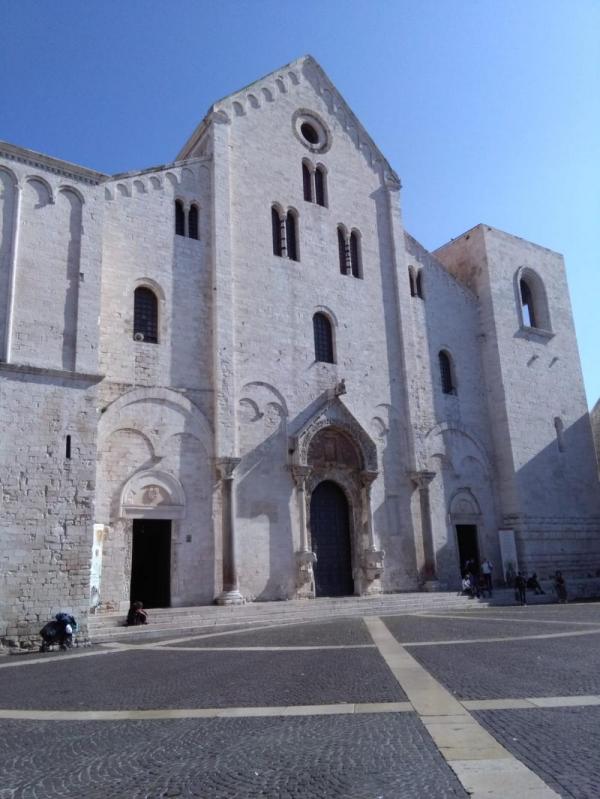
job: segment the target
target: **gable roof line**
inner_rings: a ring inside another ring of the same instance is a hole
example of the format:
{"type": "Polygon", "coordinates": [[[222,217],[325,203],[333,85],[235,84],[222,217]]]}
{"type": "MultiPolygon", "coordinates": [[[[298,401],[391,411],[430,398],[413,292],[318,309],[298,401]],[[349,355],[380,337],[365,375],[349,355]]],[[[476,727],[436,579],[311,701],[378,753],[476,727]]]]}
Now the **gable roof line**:
{"type": "Polygon", "coordinates": [[[214,103],[177,155],[177,160],[183,160],[199,140],[210,123],[212,115],[222,110],[225,103],[233,103],[241,96],[246,96],[253,93],[252,88],[268,88],[261,85],[268,81],[273,82],[282,77],[282,73],[295,68],[302,68],[308,65],[314,68],[318,79],[318,92],[322,97],[324,86],[335,99],[335,105],[339,107],[356,130],[358,135],[358,149],[365,143],[374,155],[372,166],[376,166],[379,160],[382,164],[386,177],[390,178],[400,186],[400,179],[363,125],[315,58],[309,54],[292,61],[243,87],[227,95],[214,103]]]}

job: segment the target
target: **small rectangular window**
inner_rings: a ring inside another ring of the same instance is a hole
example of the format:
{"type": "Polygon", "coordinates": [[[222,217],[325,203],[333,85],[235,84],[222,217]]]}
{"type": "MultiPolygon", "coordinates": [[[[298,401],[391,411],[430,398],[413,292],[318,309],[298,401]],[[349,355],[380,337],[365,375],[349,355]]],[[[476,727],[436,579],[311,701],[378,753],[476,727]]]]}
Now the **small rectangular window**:
{"type": "Polygon", "coordinates": [[[66,459],[70,460],[71,458],[71,435],[67,435],[66,437],[65,454],[66,459]]]}

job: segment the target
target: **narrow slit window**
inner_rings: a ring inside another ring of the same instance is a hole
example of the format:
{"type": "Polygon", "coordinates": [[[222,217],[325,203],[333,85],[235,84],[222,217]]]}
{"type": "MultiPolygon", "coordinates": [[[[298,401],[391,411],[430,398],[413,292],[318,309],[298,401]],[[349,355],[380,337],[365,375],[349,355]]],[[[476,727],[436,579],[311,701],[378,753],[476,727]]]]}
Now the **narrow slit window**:
{"type": "Polygon", "coordinates": [[[338,227],[337,232],[338,239],[338,243],[339,261],[340,273],[344,275],[347,273],[346,252],[346,238],[345,233],[342,227],[338,227]]]}
{"type": "Polygon", "coordinates": [[[151,289],[144,287],[139,287],[135,290],[134,297],[134,327],[133,336],[135,341],[143,341],[149,343],[157,343],[158,339],[158,304],[157,297],[151,289]]]}
{"type": "Polygon", "coordinates": [[[325,314],[321,313],[316,313],[313,318],[314,343],[315,349],[315,360],[319,362],[334,363],[333,344],[333,335],[331,323],[325,314]]]}
{"type": "Polygon", "coordinates": [[[452,367],[449,355],[443,351],[439,351],[439,364],[442,388],[443,393],[448,394],[456,394],[455,390],[452,372],[452,367]]]}
{"type": "Polygon", "coordinates": [[[360,242],[359,235],[356,231],[352,231],[350,238],[350,253],[351,259],[352,275],[357,278],[361,278],[362,276],[360,252],[360,242]]]}
{"type": "Polygon", "coordinates": [[[422,299],[424,298],[423,292],[423,288],[422,269],[419,269],[416,274],[415,282],[415,286],[416,296],[422,299]]]}
{"type": "Polygon", "coordinates": [[[65,450],[65,456],[67,460],[71,460],[71,435],[67,435],[66,437],[65,450]]]}
{"type": "Polygon", "coordinates": [[[408,268],[409,277],[410,293],[411,297],[417,296],[417,290],[415,276],[415,271],[412,266],[408,268]]]}
{"type": "Polygon", "coordinates": [[[180,200],[175,200],[175,231],[176,235],[185,236],[185,214],[183,204],[180,200]]]}
{"type": "Polygon", "coordinates": [[[326,206],[325,172],[322,166],[317,166],[315,173],[315,195],[316,203],[324,207],[326,206]]]}
{"type": "Polygon", "coordinates": [[[193,204],[190,208],[188,219],[188,234],[190,238],[198,240],[199,236],[199,214],[197,205],[193,204]]]}
{"type": "Polygon", "coordinates": [[[272,207],[271,212],[273,247],[273,253],[278,256],[282,256],[282,245],[281,226],[281,222],[278,210],[274,207],[272,207]]]}
{"type": "Polygon", "coordinates": [[[286,218],[286,235],[287,253],[289,259],[297,261],[298,260],[297,233],[297,220],[295,215],[292,211],[288,211],[286,218]]]}
{"type": "Polygon", "coordinates": [[[305,201],[312,202],[312,184],[311,173],[309,168],[307,164],[303,161],[302,166],[303,192],[305,201]]]}

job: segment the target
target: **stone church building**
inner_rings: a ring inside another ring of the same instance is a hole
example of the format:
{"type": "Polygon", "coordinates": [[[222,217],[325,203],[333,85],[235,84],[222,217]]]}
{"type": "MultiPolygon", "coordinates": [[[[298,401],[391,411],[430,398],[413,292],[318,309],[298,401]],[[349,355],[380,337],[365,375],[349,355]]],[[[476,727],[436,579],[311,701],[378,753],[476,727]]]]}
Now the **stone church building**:
{"type": "Polygon", "coordinates": [[[0,143],[0,638],[24,639],[57,611],[125,610],[133,598],[156,607],[456,588],[466,560],[491,558],[499,582],[508,567],[584,577],[600,566],[600,491],[563,260],[559,254],[482,223],[430,254],[403,227],[398,177],[315,60],[306,56],[216,103],[169,165],[111,176],[5,143],[0,143]]]}

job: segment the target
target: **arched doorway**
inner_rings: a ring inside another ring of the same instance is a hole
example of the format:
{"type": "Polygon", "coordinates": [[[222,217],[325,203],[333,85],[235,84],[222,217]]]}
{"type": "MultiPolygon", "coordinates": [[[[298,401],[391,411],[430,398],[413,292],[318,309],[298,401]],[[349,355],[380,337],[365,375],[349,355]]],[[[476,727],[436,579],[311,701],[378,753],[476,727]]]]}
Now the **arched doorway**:
{"type": "Polygon", "coordinates": [[[317,485],[312,493],[310,507],[310,521],[312,550],[316,555],[317,559],[314,565],[315,591],[316,596],[346,596],[354,594],[350,537],[350,518],[348,502],[342,489],[334,481],[325,480],[317,485]]]}

